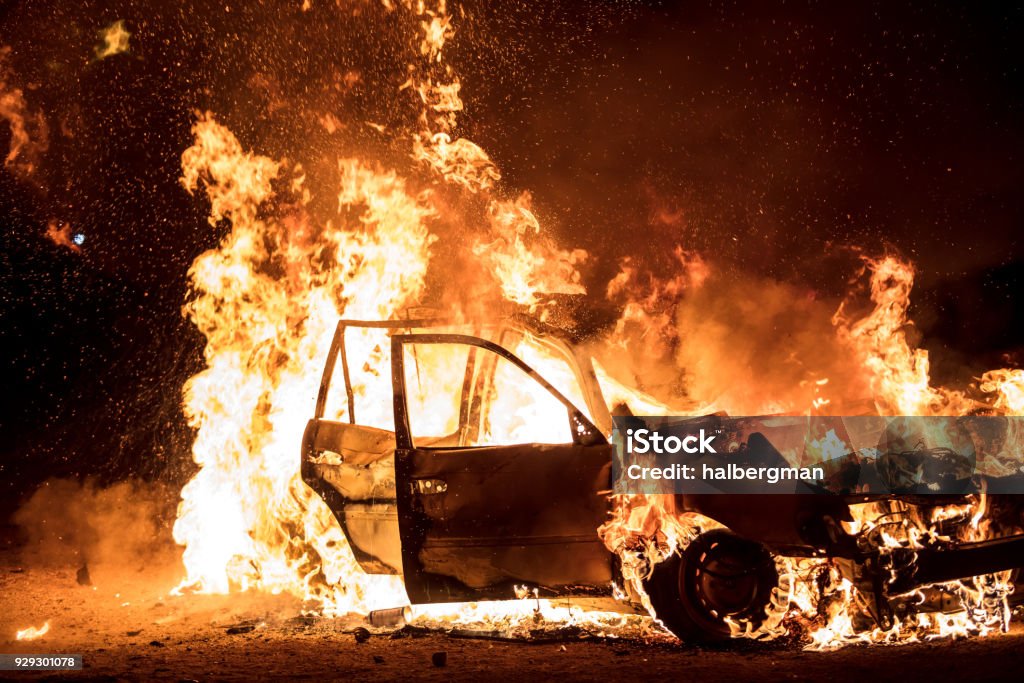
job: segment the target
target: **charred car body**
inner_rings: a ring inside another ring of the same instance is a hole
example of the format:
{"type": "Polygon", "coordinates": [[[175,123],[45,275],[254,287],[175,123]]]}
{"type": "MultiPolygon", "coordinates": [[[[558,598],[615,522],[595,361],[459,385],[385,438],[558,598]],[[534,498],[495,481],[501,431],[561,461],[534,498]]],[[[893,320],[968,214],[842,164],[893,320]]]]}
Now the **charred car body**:
{"type": "MultiPolygon", "coordinates": [[[[570,334],[525,317],[510,317],[497,324],[455,325],[442,320],[339,321],[326,364],[314,414],[304,431],[301,460],[302,479],[327,503],[345,533],[357,561],[368,574],[401,574],[412,604],[514,599],[528,589],[541,597],[572,596],[579,606],[642,612],[639,596],[630,591],[617,555],[606,548],[596,530],[609,519],[612,503],[612,417],[590,357],[570,334]],[[391,351],[387,401],[363,396],[352,375],[367,371],[366,356],[385,357],[391,351]],[[543,374],[526,362],[543,357],[543,374]]],[[[679,513],[697,513],[716,522],[668,560],[653,565],[643,585],[658,616],[678,637],[711,641],[759,624],[779,579],[774,556],[830,558],[865,599],[864,611],[884,629],[909,610],[955,610],[946,585],[964,578],[1015,570],[1024,565],[1023,497],[991,493],[985,511],[996,532],[990,540],[971,541],[968,515],[952,515],[942,521],[940,533],[911,549],[887,546],[879,540],[879,524],[851,533],[852,509],[859,505],[878,505],[883,526],[908,518],[933,519],[932,509],[966,502],[965,496],[887,495],[859,492],[842,495],[677,495],[672,503],[679,513]]]]}

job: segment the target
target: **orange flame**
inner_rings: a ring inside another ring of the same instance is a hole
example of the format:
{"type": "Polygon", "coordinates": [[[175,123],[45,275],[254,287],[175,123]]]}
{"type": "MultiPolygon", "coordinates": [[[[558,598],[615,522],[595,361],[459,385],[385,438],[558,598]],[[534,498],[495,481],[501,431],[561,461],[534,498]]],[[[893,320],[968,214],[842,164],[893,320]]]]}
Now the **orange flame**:
{"type": "MultiPolygon", "coordinates": [[[[203,113],[193,127],[194,144],[182,154],[182,183],[189,192],[203,191],[210,204],[210,222],[230,221],[230,229],[217,248],[198,256],[190,270],[193,294],[183,311],[206,337],[206,369],[190,379],[185,388],[185,413],[197,433],[192,456],[201,469],[183,489],[173,536],[183,546],[187,576],[177,590],[220,592],[251,588],[298,594],[327,615],[406,603],[405,592],[396,577],[370,577],[358,568],[330,511],[299,479],[295,452],[312,404],[337,318],[391,319],[422,300],[436,236],[431,227],[441,212],[433,189],[418,189],[398,172],[358,158],[338,159],[337,213],[328,217],[315,217],[308,207],[317,188],[307,188],[302,167],[248,151],[211,113],[203,113]]],[[[543,241],[524,236],[540,229],[525,196],[511,201],[490,193],[500,176],[480,147],[448,136],[461,103],[457,81],[435,86],[442,49],[452,32],[442,3],[430,10],[421,7],[423,64],[414,69],[410,85],[423,95],[422,131],[415,137],[412,156],[443,182],[471,193],[486,193],[493,239],[505,240],[505,247],[494,247],[493,287],[526,304],[545,292],[582,292],[574,265],[581,252],[564,255],[543,241]]],[[[353,356],[369,359],[351,372],[362,423],[392,429],[390,382],[374,381],[390,371],[388,352],[378,335],[352,333],[353,356]]],[[[531,609],[495,606],[484,611],[491,614],[531,609]]],[[[510,395],[501,398],[520,405],[530,402],[510,395]]]]}
{"type": "Polygon", "coordinates": [[[6,63],[11,51],[11,47],[1,47],[0,52],[0,119],[7,121],[11,132],[11,143],[10,148],[4,159],[5,167],[25,177],[31,176],[37,168],[42,154],[47,149],[49,131],[46,121],[40,112],[32,113],[25,98],[23,89],[14,85],[14,75],[6,63]]]}
{"type": "MultiPolygon", "coordinates": [[[[812,626],[808,633],[810,649],[828,649],[855,642],[909,642],[923,638],[983,635],[1006,626],[1010,613],[1006,599],[1012,589],[1009,574],[979,577],[942,586],[962,608],[961,612],[922,614],[894,624],[889,630],[860,628],[855,617],[863,601],[853,583],[841,577],[828,560],[780,558],[775,558],[781,585],[774,592],[766,621],[755,631],[734,630],[737,636],[770,639],[788,632],[783,622],[797,618],[812,626]],[[815,587],[822,572],[829,576],[823,595],[815,587]]],[[[909,298],[913,281],[913,266],[892,256],[866,262],[870,275],[870,297],[874,307],[865,317],[852,321],[845,313],[850,302],[844,302],[833,318],[838,338],[850,349],[856,367],[866,380],[880,414],[927,415],[958,415],[974,410],[983,405],[963,392],[930,385],[927,351],[913,348],[907,338],[909,298]]],[[[612,519],[598,530],[610,549],[618,554],[623,563],[623,575],[646,602],[643,585],[653,565],[677,552],[698,534],[716,526],[713,520],[677,512],[671,496],[618,496],[612,519]]],[[[941,507],[932,520],[917,519],[903,503],[854,505],[855,520],[848,532],[872,532],[883,549],[922,547],[920,540],[937,534],[935,525],[946,518],[961,517],[970,520],[967,542],[989,538],[991,531],[984,517],[987,501],[983,494],[966,505],[941,507]],[[895,514],[902,520],[897,525],[878,526],[874,520],[895,514]]],[[[1024,372],[1005,369],[987,372],[981,377],[980,391],[995,395],[990,411],[1007,415],[1024,415],[1024,372]]],[[[836,450],[827,435],[816,446],[825,455],[836,450]]]]}
{"type": "Polygon", "coordinates": [[[81,251],[79,245],[75,243],[71,225],[68,223],[63,223],[59,228],[57,221],[51,220],[48,224],[47,229],[44,235],[56,245],[64,247],[72,251],[77,252],[81,251]]]}
{"type": "Polygon", "coordinates": [[[125,28],[123,19],[113,23],[99,33],[103,41],[103,45],[95,48],[97,59],[104,59],[128,51],[129,47],[129,40],[131,35],[125,28]]]}
{"type": "Polygon", "coordinates": [[[40,638],[48,633],[50,629],[50,622],[46,621],[41,627],[34,627],[30,626],[24,629],[18,630],[16,633],[16,641],[30,641],[40,638]]]}
{"type": "Polygon", "coordinates": [[[860,366],[867,375],[870,388],[880,415],[927,415],[964,414],[978,405],[961,392],[931,386],[929,376],[929,362],[927,350],[912,348],[907,339],[905,329],[912,324],[906,317],[914,278],[914,270],[911,264],[888,255],[882,259],[865,261],[871,270],[870,295],[874,308],[870,314],[855,322],[848,321],[845,314],[846,303],[840,307],[833,319],[840,337],[850,345],[860,366]]]}

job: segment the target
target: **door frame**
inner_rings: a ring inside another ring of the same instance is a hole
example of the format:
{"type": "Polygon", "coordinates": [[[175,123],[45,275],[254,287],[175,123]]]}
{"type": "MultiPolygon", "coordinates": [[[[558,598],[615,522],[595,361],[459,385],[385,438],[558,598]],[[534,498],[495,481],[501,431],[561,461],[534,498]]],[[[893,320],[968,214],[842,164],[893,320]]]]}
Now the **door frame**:
{"type": "MultiPolygon", "coordinates": [[[[496,343],[470,335],[442,333],[413,333],[392,335],[391,352],[395,434],[396,439],[395,462],[396,490],[404,581],[410,598],[423,589],[422,566],[415,546],[407,540],[425,536],[430,526],[414,511],[413,468],[413,453],[418,450],[433,450],[428,447],[417,449],[413,441],[406,398],[404,348],[406,344],[461,344],[493,352],[519,368],[537,382],[566,408],[572,441],[565,444],[580,447],[611,447],[606,437],[582,411],[531,367],[508,350],[496,343]]],[[[588,586],[578,585],[572,594],[601,596],[608,595],[611,588],[603,585],[588,586]]],[[[465,593],[455,586],[451,586],[448,601],[458,601],[488,599],[485,595],[465,593]]],[[[613,553],[608,551],[608,561],[613,583],[621,580],[620,568],[613,553]]],[[[490,599],[510,599],[512,595],[502,596],[494,595],[490,599]]],[[[596,526],[593,530],[595,541],[599,540],[596,526]]],[[[440,448],[437,453],[443,454],[446,449],[440,448]]],[[[455,450],[467,450],[474,447],[466,447],[455,450]]],[[[611,454],[609,449],[608,459],[610,467],[611,454]]]]}
{"type": "Polygon", "coordinates": [[[408,343],[427,344],[462,344],[490,351],[511,362],[535,380],[566,407],[572,435],[572,443],[578,445],[606,445],[608,441],[598,427],[575,405],[531,367],[505,348],[495,343],[471,335],[442,333],[413,333],[409,334],[395,334],[391,338],[392,385],[393,391],[396,444],[398,450],[409,450],[414,449],[406,399],[404,366],[404,345],[408,343]]]}

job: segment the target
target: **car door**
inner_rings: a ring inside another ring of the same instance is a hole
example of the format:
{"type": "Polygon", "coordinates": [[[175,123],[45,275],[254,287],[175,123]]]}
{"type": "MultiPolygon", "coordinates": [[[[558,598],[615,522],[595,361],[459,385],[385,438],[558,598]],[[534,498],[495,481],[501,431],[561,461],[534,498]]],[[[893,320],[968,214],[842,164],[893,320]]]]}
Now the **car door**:
{"type": "Polygon", "coordinates": [[[522,587],[537,589],[539,595],[608,594],[612,577],[612,557],[597,536],[597,528],[607,519],[611,469],[611,445],[583,413],[534,370],[501,346],[472,336],[449,334],[408,334],[391,337],[396,437],[396,481],[403,568],[408,595],[413,603],[506,599],[522,596],[522,587]]]}

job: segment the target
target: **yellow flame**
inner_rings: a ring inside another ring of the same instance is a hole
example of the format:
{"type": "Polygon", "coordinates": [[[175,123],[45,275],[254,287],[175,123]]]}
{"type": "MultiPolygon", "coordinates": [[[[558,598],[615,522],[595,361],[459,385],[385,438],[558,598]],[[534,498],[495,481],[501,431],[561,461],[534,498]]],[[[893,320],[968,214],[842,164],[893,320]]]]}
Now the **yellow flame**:
{"type": "Polygon", "coordinates": [[[994,393],[996,397],[993,406],[996,410],[1013,415],[1024,415],[1024,370],[1016,369],[1002,369],[985,372],[981,378],[980,389],[986,393],[994,393]]]}
{"type": "Polygon", "coordinates": [[[910,323],[907,314],[915,272],[911,264],[891,256],[868,261],[867,266],[871,270],[870,296],[875,308],[862,319],[852,322],[846,318],[845,303],[833,317],[840,337],[850,345],[860,366],[868,377],[871,390],[881,415],[933,415],[965,413],[977,405],[961,392],[931,386],[929,376],[929,360],[927,351],[911,347],[904,330],[910,323]]]}
{"type": "Polygon", "coordinates": [[[48,633],[50,629],[50,622],[46,621],[41,627],[34,627],[30,626],[24,629],[18,630],[16,633],[16,640],[21,641],[30,641],[40,638],[48,633]]]}
{"type": "MultiPolygon", "coordinates": [[[[184,548],[186,576],[178,590],[217,592],[251,588],[296,594],[327,615],[403,604],[408,601],[398,577],[368,576],[355,563],[345,539],[325,504],[298,479],[297,450],[305,422],[310,416],[335,323],[339,317],[391,319],[422,300],[436,236],[431,229],[440,212],[434,192],[375,162],[353,157],[338,159],[337,212],[321,218],[309,210],[312,195],[325,189],[308,187],[302,167],[247,150],[211,113],[201,113],[193,127],[194,144],[182,154],[182,184],[191,193],[203,192],[210,204],[210,224],[231,223],[219,246],[197,257],[190,270],[192,294],[183,311],[206,337],[205,368],[185,386],[185,413],[197,433],[192,456],[201,469],[183,489],[173,536],[184,548]]],[[[457,81],[443,83],[434,78],[449,72],[435,68],[452,30],[442,4],[413,9],[424,18],[421,52],[428,60],[414,71],[411,85],[424,95],[423,130],[414,138],[413,155],[443,182],[473,193],[485,193],[491,219],[483,228],[508,241],[507,257],[486,274],[494,290],[510,292],[526,303],[542,292],[583,291],[571,263],[558,267],[562,255],[541,239],[535,252],[520,235],[521,225],[540,231],[525,198],[510,200],[489,194],[499,175],[484,151],[467,141],[447,138],[460,104],[457,81]]],[[[361,423],[391,429],[391,389],[389,348],[382,333],[353,331],[346,339],[354,358],[366,359],[350,370],[361,423]]],[[[512,424],[492,424],[494,440],[515,439],[515,429],[535,418],[520,410],[534,401],[504,391],[499,398],[517,406],[512,424]]],[[[531,614],[533,608],[516,604],[488,607],[488,614],[531,614]]],[[[558,364],[538,357],[556,383],[558,364]]],[[[429,405],[434,396],[423,392],[421,403],[429,405]]],[[[507,386],[528,391],[510,377],[507,386]]],[[[346,409],[343,396],[333,415],[346,409]]]]}

